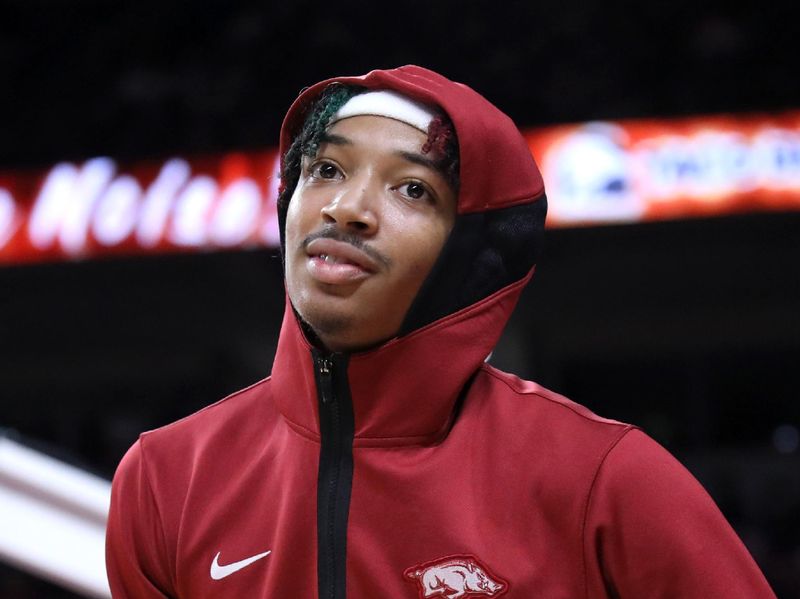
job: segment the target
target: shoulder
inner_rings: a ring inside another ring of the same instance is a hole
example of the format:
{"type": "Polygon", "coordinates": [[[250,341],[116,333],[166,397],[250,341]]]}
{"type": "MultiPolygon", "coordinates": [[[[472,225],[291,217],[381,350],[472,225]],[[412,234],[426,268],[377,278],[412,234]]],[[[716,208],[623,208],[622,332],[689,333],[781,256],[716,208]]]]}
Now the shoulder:
{"type": "Polygon", "coordinates": [[[548,431],[554,435],[564,434],[572,444],[579,441],[587,442],[595,438],[598,442],[613,443],[635,427],[630,424],[599,416],[584,406],[569,399],[534,382],[521,379],[515,375],[501,371],[485,363],[476,378],[475,384],[480,396],[493,404],[493,409],[505,412],[521,422],[527,422],[539,431],[548,431]]]}
{"type": "Polygon", "coordinates": [[[173,423],[141,434],[120,462],[114,477],[113,486],[117,495],[141,496],[142,500],[160,506],[153,509],[162,515],[166,521],[173,521],[169,514],[179,511],[183,497],[200,472],[203,476],[215,476],[235,467],[237,460],[255,445],[261,442],[278,421],[273,403],[270,398],[270,379],[267,378],[173,423]]]}
{"type": "Polygon", "coordinates": [[[240,432],[247,428],[247,424],[265,417],[272,406],[269,400],[271,378],[267,377],[187,416],[164,426],[140,434],[140,444],[146,450],[156,449],[166,444],[174,451],[179,446],[194,446],[208,442],[234,429],[240,432]]]}
{"type": "Polygon", "coordinates": [[[271,378],[266,378],[194,413],[167,425],[142,433],[118,467],[115,481],[123,476],[129,465],[133,465],[152,486],[157,495],[162,484],[173,487],[188,482],[197,468],[209,468],[221,463],[226,463],[225,456],[236,454],[253,443],[258,443],[278,421],[277,412],[271,397],[271,378]]]}
{"type": "Polygon", "coordinates": [[[639,512],[657,514],[658,520],[670,524],[685,515],[688,504],[703,511],[710,510],[717,511],[716,506],[698,481],[669,451],[643,432],[636,430],[620,439],[606,457],[595,480],[592,495],[592,509],[597,512],[608,510],[615,512],[623,509],[628,516],[634,516],[639,512]]]}
{"type": "Polygon", "coordinates": [[[525,463],[526,480],[538,488],[537,493],[549,497],[554,510],[568,502],[583,505],[588,501],[593,483],[603,463],[621,440],[637,428],[632,425],[598,416],[587,408],[531,381],[526,381],[485,364],[477,373],[464,404],[459,420],[463,434],[475,438],[487,438],[493,453],[502,452],[507,455],[502,459],[515,464],[525,463]]]}
{"type": "MultiPolygon", "coordinates": [[[[180,518],[186,497],[190,494],[193,485],[201,481],[200,488],[211,489],[208,480],[224,479],[225,473],[233,470],[252,446],[262,440],[277,420],[273,403],[270,399],[270,379],[268,378],[226,397],[221,400],[171,424],[141,434],[122,459],[116,471],[112,486],[111,517],[115,531],[127,531],[136,527],[130,514],[140,514],[147,522],[158,523],[158,548],[166,555],[173,555],[164,548],[175,546],[180,518]]],[[[152,540],[146,540],[148,545],[154,544],[152,540]]]]}
{"type": "MultiPolygon", "coordinates": [[[[583,461],[591,473],[591,509],[603,509],[618,501],[632,501],[641,507],[647,498],[654,500],[673,499],[680,496],[708,498],[705,491],[685,467],[662,446],[635,426],[599,416],[587,408],[534,382],[523,380],[486,364],[476,380],[482,399],[487,405],[485,412],[499,412],[507,423],[506,429],[524,431],[524,435],[515,436],[531,439],[528,443],[544,448],[577,467],[581,462],[575,458],[584,457],[590,461],[583,461]]],[[[664,506],[667,519],[677,504],[664,506]]]]}
{"type": "Polygon", "coordinates": [[[662,446],[640,431],[633,431],[620,439],[604,460],[594,480],[584,522],[583,536],[588,578],[599,587],[609,578],[623,597],[680,597],[775,598],[769,586],[745,547],[712,499],[690,472],[662,446]]]}

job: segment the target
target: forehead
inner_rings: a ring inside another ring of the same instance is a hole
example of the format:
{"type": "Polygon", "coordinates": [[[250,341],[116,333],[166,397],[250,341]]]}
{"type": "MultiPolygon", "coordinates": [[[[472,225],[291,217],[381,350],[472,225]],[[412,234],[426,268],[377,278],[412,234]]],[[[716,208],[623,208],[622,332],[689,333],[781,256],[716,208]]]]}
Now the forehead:
{"type": "Polygon", "coordinates": [[[368,115],[360,115],[340,120],[327,128],[321,139],[322,143],[331,143],[335,145],[373,147],[377,149],[384,148],[389,150],[401,148],[408,151],[422,152],[422,147],[427,140],[427,135],[418,129],[406,123],[387,117],[368,115]]]}

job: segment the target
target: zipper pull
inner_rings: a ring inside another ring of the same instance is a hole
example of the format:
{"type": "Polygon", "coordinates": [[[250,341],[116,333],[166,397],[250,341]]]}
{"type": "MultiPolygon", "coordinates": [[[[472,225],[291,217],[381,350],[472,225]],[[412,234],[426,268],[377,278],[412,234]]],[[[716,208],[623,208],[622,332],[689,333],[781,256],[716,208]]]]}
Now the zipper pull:
{"type": "Polygon", "coordinates": [[[321,388],[321,398],[323,403],[327,404],[331,402],[333,398],[332,381],[332,376],[333,362],[331,358],[325,357],[319,361],[319,369],[321,388]]]}
{"type": "Polygon", "coordinates": [[[321,359],[320,364],[320,374],[325,375],[330,375],[331,370],[333,366],[330,358],[325,357],[321,359]]]}

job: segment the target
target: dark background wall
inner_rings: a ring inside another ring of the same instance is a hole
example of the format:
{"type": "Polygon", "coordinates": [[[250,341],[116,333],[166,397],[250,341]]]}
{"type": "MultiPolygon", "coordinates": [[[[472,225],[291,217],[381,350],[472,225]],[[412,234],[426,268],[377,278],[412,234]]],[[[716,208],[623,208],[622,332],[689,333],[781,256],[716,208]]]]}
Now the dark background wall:
{"type": "MultiPolygon", "coordinates": [[[[587,120],[800,108],[796,44],[800,11],[793,2],[763,5],[675,2],[588,4],[567,0],[527,3],[274,3],[204,3],[7,0],[0,5],[0,169],[46,166],[58,160],[110,155],[125,160],[274,146],[283,113],[300,89],[324,77],[413,62],[435,68],[478,89],[524,127],[587,120]]],[[[755,555],[780,597],[800,597],[800,401],[800,214],[772,214],[677,222],[548,231],[541,264],[492,360],[498,365],[535,379],[606,416],[637,423],[679,457],[706,486],[755,555]]],[[[267,250],[0,268],[0,425],[107,477],[139,431],[167,423],[269,374],[284,299],[279,259],[267,250]]],[[[72,596],[5,566],[1,568],[0,597],[67,597],[72,596]]]]}

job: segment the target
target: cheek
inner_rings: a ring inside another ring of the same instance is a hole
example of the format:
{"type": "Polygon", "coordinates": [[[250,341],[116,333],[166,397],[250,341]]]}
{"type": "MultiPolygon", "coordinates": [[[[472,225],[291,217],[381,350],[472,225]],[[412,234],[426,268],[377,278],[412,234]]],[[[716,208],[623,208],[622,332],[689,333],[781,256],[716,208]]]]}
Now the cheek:
{"type": "Polygon", "coordinates": [[[291,198],[287,210],[285,228],[285,235],[287,259],[302,251],[301,243],[320,223],[320,207],[315,205],[315,197],[307,193],[303,193],[301,181],[291,198]]]}
{"type": "Polygon", "coordinates": [[[284,250],[286,287],[292,300],[297,300],[296,293],[296,285],[302,265],[302,241],[309,232],[304,232],[304,212],[301,208],[301,203],[296,190],[289,204],[287,211],[285,227],[285,246],[284,250]]]}
{"type": "Polygon", "coordinates": [[[300,217],[299,202],[297,190],[291,199],[287,210],[285,228],[285,235],[287,247],[288,248],[294,249],[295,245],[290,245],[289,242],[290,239],[296,242],[297,234],[298,236],[297,230],[299,226],[300,217]]]}

